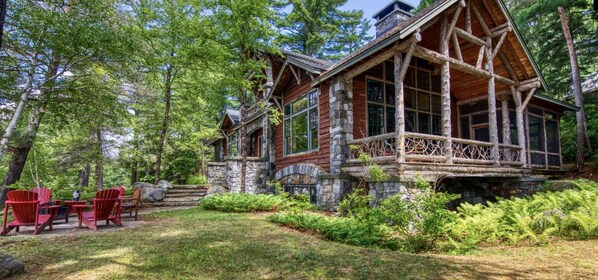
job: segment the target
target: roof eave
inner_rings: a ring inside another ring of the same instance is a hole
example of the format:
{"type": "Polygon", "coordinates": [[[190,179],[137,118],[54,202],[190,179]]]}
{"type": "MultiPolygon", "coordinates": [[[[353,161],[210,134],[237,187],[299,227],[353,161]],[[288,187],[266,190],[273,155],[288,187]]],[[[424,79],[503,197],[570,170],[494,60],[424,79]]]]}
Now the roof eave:
{"type": "Polygon", "coordinates": [[[562,107],[571,111],[578,111],[581,109],[580,108],[572,104],[559,100],[556,99],[545,95],[536,93],[535,95],[534,93],[534,97],[539,99],[553,104],[558,105],[562,107]]]}

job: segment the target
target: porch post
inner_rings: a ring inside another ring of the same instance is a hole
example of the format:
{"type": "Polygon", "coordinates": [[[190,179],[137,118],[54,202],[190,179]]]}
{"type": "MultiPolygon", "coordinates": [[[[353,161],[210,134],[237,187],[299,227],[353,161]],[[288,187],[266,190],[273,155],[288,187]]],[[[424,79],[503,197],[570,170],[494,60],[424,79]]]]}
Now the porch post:
{"type": "Polygon", "coordinates": [[[516,106],[516,116],[518,139],[518,144],[520,147],[520,160],[523,165],[521,166],[526,167],[527,163],[526,141],[525,137],[524,122],[524,108],[522,105],[522,100],[521,91],[516,90],[514,86],[511,86],[510,89],[514,102],[516,106]]]}
{"type": "Polygon", "coordinates": [[[503,142],[505,144],[511,144],[510,127],[510,121],[509,114],[508,101],[507,96],[503,95],[502,94],[503,100],[501,101],[502,117],[502,122],[503,142]]]}
{"type": "MultiPolygon", "coordinates": [[[[450,81],[450,65],[448,59],[441,64],[441,103],[442,109],[441,113],[442,123],[442,134],[446,139],[443,149],[443,153],[446,158],[446,163],[451,164],[453,163],[452,133],[451,120],[451,114],[450,81]]],[[[440,34],[440,52],[447,57],[449,57],[449,40],[450,38],[448,20],[446,15],[444,15],[440,34]]]]}
{"type": "Polygon", "coordinates": [[[404,103],[404,76],[401,75],[401,70],[405,62],[403,60],[403,52],[397,51],[394,55],[394,60],[395,68],[394,66],[395,86],[396,109],[395,113],[396,123],[395,131],[396,155],[396,159],[398,163],[405,163],[405,126],[404,103]]]}
{"type": "Polygon", "coordinates": [[[497,120],[496,103],[495,80],[494,72],[492,41],[491,37],[488,37],[486,40],[488,47],[486,47],[486,70],[492,74],[488,82],[488,99],[489,121],[489,131],[490,141],[493,145],[492,150],[492,159],[495,165],[500,165],[499,160],[499,148],[498,133],[497,120]]]}

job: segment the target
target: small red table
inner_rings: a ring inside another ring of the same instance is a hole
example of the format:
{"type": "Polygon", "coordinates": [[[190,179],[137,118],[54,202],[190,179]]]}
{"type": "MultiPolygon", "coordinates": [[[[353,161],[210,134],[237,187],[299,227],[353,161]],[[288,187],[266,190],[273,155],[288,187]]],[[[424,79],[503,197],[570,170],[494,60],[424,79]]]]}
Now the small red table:
{"type": "Polygon", "coordinates": [[[66,216],[66,223],[68,223],[68,218],[71,214],[75,213],[76,215],[77,211],[75,207],[77,205],[85,205],[86,203],[86,201],[63,201],[64,205],[68,206],[69,208],[69,209],[66,216]]]}

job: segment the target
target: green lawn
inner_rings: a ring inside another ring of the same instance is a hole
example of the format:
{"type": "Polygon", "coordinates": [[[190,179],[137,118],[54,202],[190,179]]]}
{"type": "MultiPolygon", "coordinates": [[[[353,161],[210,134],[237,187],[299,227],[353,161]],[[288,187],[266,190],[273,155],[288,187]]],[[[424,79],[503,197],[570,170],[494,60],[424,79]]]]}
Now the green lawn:
{"type": "Polygon", "coordinates": [[[325,241],[315,236],[290,230],[264,221],[265,214],[228,214],[191,209],[187,210],[158,213],[141,217],[149,222],[137,228],[114,232],[87,232],[79,236],[48,238],[26,238],[18,237],[0,238],[0,250],[25,261],[27,272],[21,278],[114,279],[128,278],[165,279],[270,279],[274,278],[297,279],[346,278],[355,279],[440,278],[530,278],[546,279],[555,278],[598,278],[598,241],[559,242],[541,247],[495,247],[485,248],[475,256],[415,255],[389,251],[356,247],[325,241]]]}

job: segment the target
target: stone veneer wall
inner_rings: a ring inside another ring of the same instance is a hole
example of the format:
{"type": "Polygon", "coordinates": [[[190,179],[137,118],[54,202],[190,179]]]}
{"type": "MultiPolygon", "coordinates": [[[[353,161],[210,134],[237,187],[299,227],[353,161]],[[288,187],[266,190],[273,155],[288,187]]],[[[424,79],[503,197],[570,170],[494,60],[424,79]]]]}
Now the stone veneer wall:
{"type": "Polygon", "coordinates": [[[341,78],[336,78],[331,84],[329,92],[330,104],[330,174],[335,175],[340,174],[340,167],[345,164],[350,152],[347,144],[347,140],[353,140],[353,98],[352,81],[346,81],[341,78]]]}
{"type": "Polygon", "coordinates": [[[226,162],[210,162],[212,163],[208,163],[207,178],[207,183],[210,185],[227,187],[226,180],[226,162]]]}
{"type": "Polygon", "coordinates": [[[496,201],[497,197],[507,198],[528,196],[541,191],[543,181],[539,180],[521,181],[490,180],[478,179],[455,179],[448,181],[445,187],[448,192],[461,194],[460,202],[467,202],[473,204],[485,203],[489,201],[496,201]]]}
{"type": "MultiPolygon", "coordinates": [[[[269,193],[273,193],[273,191],[267,184],[268,179],[269,163],[262,159],[257,159],[251,158],[246,161],[247,165],[246,172],[246,193],[256,194],[269,193]]],[[[231,192],[241,192],[241,168],[242,162],[240,158],[226,160],[226,183],[231,192]]]]}
{"type": "Polygon", "coordinates": [[[347,195],[358,185],[357,181],[352,180],[348,178],[340,178],[337,176],[323,176],[319,179],[317,187],[318,205],[322,210],[331,211],[336,211],[340,203],[344,198],[347,195]]]}
{"type": "Polygon", "coordinates": [[[376,31],[376,36],[379,36],[383,34],[399,24],[404,21],[408,19],[410,16],[409,14],[401,10],[396,10],[391,13],[379,21],[375,23],[376,31]]]}

